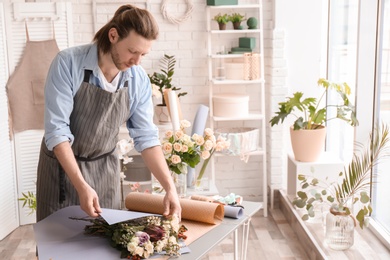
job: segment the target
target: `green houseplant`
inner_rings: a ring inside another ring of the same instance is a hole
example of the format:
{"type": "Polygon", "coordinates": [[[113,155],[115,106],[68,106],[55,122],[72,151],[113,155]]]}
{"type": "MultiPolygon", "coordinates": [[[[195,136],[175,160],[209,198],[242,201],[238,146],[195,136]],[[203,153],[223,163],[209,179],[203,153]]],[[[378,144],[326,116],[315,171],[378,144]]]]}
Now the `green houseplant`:
{"type": "Polygon", "coordinates": [[[220,14],[215,15],[213,19],[215,21],[218,23],[219,27],[220,30],[224,30],[226,29],[226,25],[229,21],[229,17],[227,13],[223,14],[219,13],[220,14]]]}
{"type": "Polygon", "coordinates": [[[296,92],[291,96],[286,98],[286,101],[280,102],[278,110],[269,122],[273,126],[284,122],[285,119],[290,116],[295,118],[293,125],[290,129],[290,133],[292,146],[296,160],[306,162],[315,161],[323,149],[326,133],[325,123],[330,120],[336,119],[340,119],[346,122],[352,126],[357,126],[358,122],[355,109],[348,97],[352,91],[347,83],[339,83],[331,82],[321,77],[317,82],[320,87],[325,88],[319,99],[312,97],[303,98],[303,92],[296,92]],[[323,105],[321,101],[325,98],[330,91],[337,93],[339,98],[337,102],[323,105]],[[328,109],[332,109],[336,111],[336,115],[330,119],[328,116],[328,109]],[[315,145],[316,140],[319,143],[315,145]]]}
{"type": "MultiPolygon", "coordinates": [[[[166,106],[166,104],[164,98],[163,99],[164,90],[169,89],[176,91],[182,89],[176,87],[172,85],[172,81],[175,70],[175,68],[176,60],[174,55],[170,56],[166,54],[165,54],[161,61],[161,73],[154,72],[152,75],[148,74],[151,83],[153,88],[153,85],[157,86],[160,93],[162,97],[162,102],[159,106],[166,106]]],[[[178,97],[183,96],[187,94],[187,92],[181,92],[183,93],[178,93],[178,97]]]]}
{"type": "Polygon", "coordinates": [[[302,99],[304,93],[300,92],[295,92],[292,97],[287,97],[287,100],[279,103],[279,109],[274,117],[271,118],[270,122],[272,126],[282,123],[290,115],[297,117],[293,125],[294,130],[298,130],[302,129],[311,130],[315,129],[322,125],[327,121],[338,118],[347,122],[352,126],[357,126],[358,122],[355,109],[348,97],[351,92],[351,90],[347,83],[337,83],[331,82],[321,77],[317,82],[319,86],[323,87],[324,89],[319,99],[312,97],[302,99]],[[332,90],[336,91],[339,95],[341,102],[337,104],[328,104],[323,107],[320,107],[322,99],[325,98],[327,93],[332,90]],[[335,117],[327,119],[327,109],[334,106],[337,110],[337,114],[335,117]],[[299,111],[303,113],[303,115],[297,115],[293,113],[299,111]]]}
{"type": "Polygon", "coordinates": [[[233,28],[236,29],[240,29],[241,22],[245,20],[245,16],[240,14],[241,13],[233,13],[228,16],[228,20],[232,22],[233,24],[233,28]]]}
{"type": "Polygon", "coordinates": [[[339,182],[328,183],[326,180],[320,180],[316,178],[301,174],[297,177],[301,183],[302,190],[297,192],[297,196],[292,202],[293,205],[304,210],[305,214],[301,217],[304,220],[315,217],[315,203],[327,203],[334,211],[341,212],[356,219],[362,229],[368,222],[367,216],[372,212],[370,201],[369,189],[371,184],[375,182],[376,176],[371,174],[372,169],[390,156],[390,149],[389,144],[390,138],[388,125],[382,125],[381,127],[377,126],[370,137],[368,146],[359,145],[357,151],[355,152],[351,161],[344,169],[344,171],[339,173],[339,182]]]}

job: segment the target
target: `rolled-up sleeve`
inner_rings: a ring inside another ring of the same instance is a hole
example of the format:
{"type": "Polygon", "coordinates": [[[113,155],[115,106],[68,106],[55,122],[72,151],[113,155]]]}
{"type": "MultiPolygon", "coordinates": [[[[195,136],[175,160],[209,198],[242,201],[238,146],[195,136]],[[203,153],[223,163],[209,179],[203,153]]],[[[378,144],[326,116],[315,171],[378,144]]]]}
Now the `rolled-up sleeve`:
{"type": "Polygon", "coordinates": [[[44,115],[45,129],[45,140],[47,148],[51,151],[59,143],[66,141],[73,143],[74,137],[71,132],[69,126],[69,120],[73,107],[72,81],[69,68],[63,57],[59,54],[54,59],[50,67],[45,86],[45,111],[44,115]]]}
{"type": "Polygon", "coordinates": [[[131,115],[127,123],[128,130],[130,135],[133,139],[135,148],[138,152],[142,152],[143,150],[151,147],[160,145],[158,129],[153,122],[153,110],[152,93],[149,79],[145,71],[141,68],[137,66],[137,70],[133,71],[133,77],[129,81],[129,88],[131,100],[130,101],[131,105],[130,113],[131,115]]]}

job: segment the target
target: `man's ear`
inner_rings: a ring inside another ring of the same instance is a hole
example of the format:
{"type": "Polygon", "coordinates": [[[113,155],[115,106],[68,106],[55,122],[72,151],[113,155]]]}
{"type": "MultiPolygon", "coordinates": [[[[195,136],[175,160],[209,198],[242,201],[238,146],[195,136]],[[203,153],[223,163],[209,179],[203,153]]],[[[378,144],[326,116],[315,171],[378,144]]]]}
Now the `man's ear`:
{"type": "Polygon", "coordinates": [[[119,37],[118,33],[116,29],[117,28],[111,28],[108,33],[108,36],[111,43],[116,43],[118,41],[119,37]]]}

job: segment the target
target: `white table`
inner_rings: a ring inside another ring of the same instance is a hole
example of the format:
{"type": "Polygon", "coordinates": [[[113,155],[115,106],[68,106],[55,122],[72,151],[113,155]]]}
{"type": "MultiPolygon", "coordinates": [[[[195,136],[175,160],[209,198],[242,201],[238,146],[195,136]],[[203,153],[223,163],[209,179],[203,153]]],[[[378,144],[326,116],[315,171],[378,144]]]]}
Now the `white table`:
{"type": "Polygon", "coordinates": [[[256,202],[246,202],[244,201],[242,205],[244,206],[244,215],[240,219],[224,218],[223,222],[212,230],[193,242],[188,246],[192,252],[189,254],[184,254],[179,257],[180,260],[190,260],[199,259],[204,256],[227,237],[233,233],[234,237],[234,259],[236,260],[240,259],[245,260],[247,251],[249,230],[250,222],[252,216],[262,208],[262,203],[256,202]],[[239,239],[238,232],[238,228],[242,228],[242,237],[239,239]],[[239,243],[241,243],[241,253],[239,250],[239,243]]]}
{"type": "MultiPolygon", "coordinates": [[[[86,260],[91,259],[120,259],[120,252],[111,246],[106,238],[94,236],[88,236],[83,233],[83,229],[88,222],[81,221],[77,221],[69,219],[70,216],[77,217],[84,217],[86,214],[81,210],[79,206],[72,206],[57,212],[50,216],[43,222],[39,222],[34,225],[35,235],[37,241],[38,255],[39,259],[48,259],[52,258],[57,260],[80,259],[86,260]]],[[[262,203],[254,202],[244,202],[243,205],[245,207],[243,216],[239,219],[225,218],[222,223],[189,245],[191,253],[182,255],[177,259],[190,260],[199,259],[216,246],[230,234],[234,233],[234,259],[246,259],[246,254],[248,241],[249,227],[251,217],[262,208],[262,203]],[[241,239],[238,236],[238,229],[243,227],[243,235],[241,239]],[[239,252],[238,242],[242,243],[241,252],[239,252]]]]}

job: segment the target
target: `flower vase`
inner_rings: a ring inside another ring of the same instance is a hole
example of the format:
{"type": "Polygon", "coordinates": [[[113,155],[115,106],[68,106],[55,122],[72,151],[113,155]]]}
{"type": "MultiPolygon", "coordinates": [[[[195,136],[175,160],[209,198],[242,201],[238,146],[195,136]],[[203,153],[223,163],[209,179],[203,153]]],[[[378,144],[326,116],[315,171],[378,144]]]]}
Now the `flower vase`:
{"type": "MultiPolygon", "coordinates": [[[[175,185],[178,195],[180,198],[184,198],[186,196],[187,190],[187,177],[185,173],[177,174],[175,172],[171,171],[171,176],[175,185]]],[[[165,190],[164,189],[157,179],[152,174],[152,193],[155,194],[165,194],[165,190]]]]}
{"type": "Polygon", "coordinates": [[[331,249],[338,250],[345,250],[350,248],[354,243],[354,229],[356,225],[354,218],[351,215],[333,208],[332,207],[326,217],[326,231],[325,240],[328,245],[331,249]]]}
{"type": "Polygon", "coordinates": [[[168,108],[167,107],[167,106],[160,105],[156,105],[154,108],[154,114],[156,118],[156,122],[157,121],[162,124],[167,124],[171,122],[171,121],[168,108]]]}
{"type": "Polygon", "coordinates": [[[195,190],[200,191],[204,191],[209,190],[209,178],[205,176],[204,176],[209,162],[211,158],[211,154],[210,157],[204,161],[200,170],[195,180],[195,190]]]}
{"type": "Polygon", "coordinates": [[[173,172],[172,173],[173,181],[174,181],[177,192],[179,197],[182,198],[186,197],[187,189],[187,177],[185,173],[177,174],[173,172]]]}

